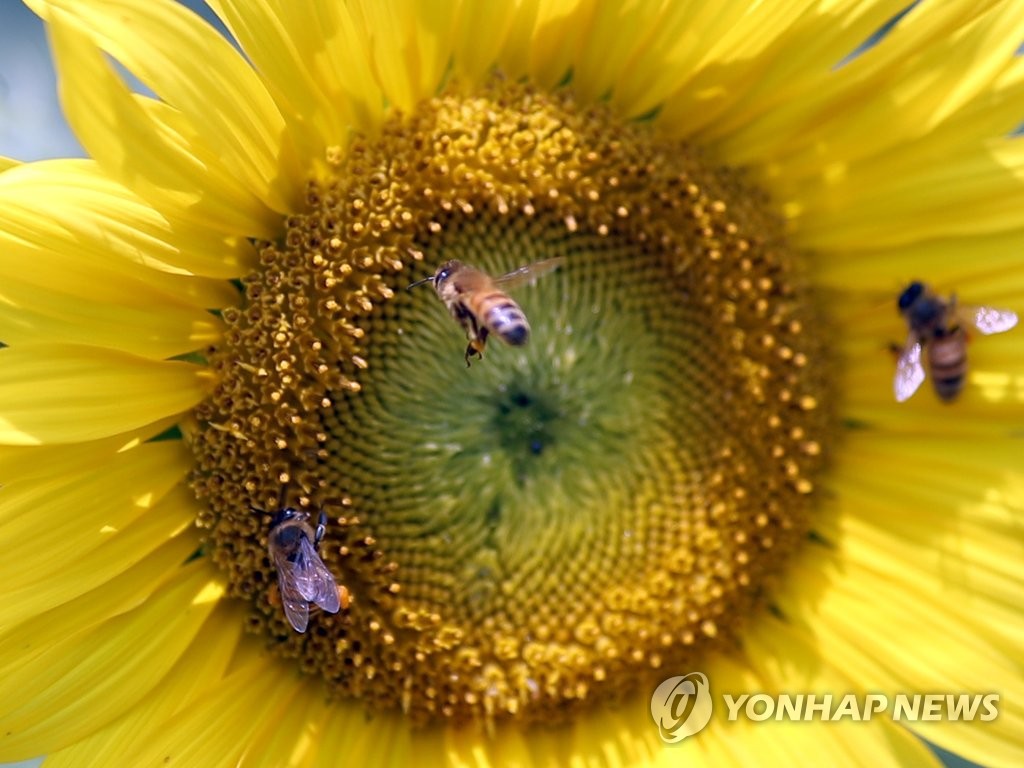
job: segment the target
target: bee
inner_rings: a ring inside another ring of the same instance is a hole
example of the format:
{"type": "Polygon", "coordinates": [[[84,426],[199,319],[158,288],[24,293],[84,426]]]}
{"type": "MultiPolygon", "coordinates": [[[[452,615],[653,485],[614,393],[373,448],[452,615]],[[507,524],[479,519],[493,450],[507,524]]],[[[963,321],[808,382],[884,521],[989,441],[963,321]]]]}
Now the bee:
{"type": "MultiPolygon", "coordinates": [[[[309,514],[289,507],[281,510],[273,518],[268,536],[269,557],[277,569],[279,590],[286,617],[296,631],[302,633],[307,629],[310,602],[330,613],[338,613],[343,601],[347,604],[347,590],[337,584],[333,575],[318,555],[317,548],[326,531],[327,515],[321,511],[315,531],[308,521],[309,514]]],[[[263,511],[253,508],[257,512],[263,511]]]]}
{"type": "Polygon", "coordinates": [[[898,309],[905,319],[909,328],[908,338],[899,355],[894,382],[896,401],[903,402],[912,396],[926,377],[922,356],[923,351],[927,351],[927,364],[936,393],[941,400],[949,402],[955,399],[963,388],[967,369],[967,325],[986,335],[1007,331],[1016,325],[1018,318],[1013,311],[958,305],[954,294],[946,302],[921,282],[916,281],[909,284],[899,296],[898,309]]]}
{"type": "Polygon", "coordinates": [[[522,308],[503,291],[532,280],[557,267],[562,259],[558,257],[521,267],[494,279],[485,272],[457,260],[449,260],[440,265],[434,275],[410,284],[407,289],[432,281],[439,298],[444,302],[452,316],[465,330],[469,341],[465,353],[467,367],[471,364],[470,357],[482,358],[487,338],[492,333],[506,343],[513,346],[521,346],[527,343],[530,333],[530,326],[522,308]]]}

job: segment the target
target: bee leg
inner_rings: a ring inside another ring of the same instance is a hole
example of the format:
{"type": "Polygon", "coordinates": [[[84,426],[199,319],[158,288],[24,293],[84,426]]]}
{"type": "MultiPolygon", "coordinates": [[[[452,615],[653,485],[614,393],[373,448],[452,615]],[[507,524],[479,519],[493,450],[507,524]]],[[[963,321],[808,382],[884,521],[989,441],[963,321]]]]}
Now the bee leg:
{"type": "Polygon", "coordinates": [[[470,367],[471,363],[470,358],[475,355],[478,359],[482,359],[485,343],[483,339],[474,339],[469,342],[466,349],[465,356],[467,367],[470,367]]]}
{"type": "Polygon", "coordinates": [[[321,509],[318,519],[318,524],[315,531],[314,540],[314,546],[318,545],[322,540],[326,532],[327,516],[325,512],[321,509]]]}
{"type": "Polygon", "coordinates": [[[467,346],[465,353],[465,359],[467,368],[471,366],[471,357],[475,356],[479,359],[482,359],[482,353],[475,347],[473,342],[470,342],[467,346]]]}

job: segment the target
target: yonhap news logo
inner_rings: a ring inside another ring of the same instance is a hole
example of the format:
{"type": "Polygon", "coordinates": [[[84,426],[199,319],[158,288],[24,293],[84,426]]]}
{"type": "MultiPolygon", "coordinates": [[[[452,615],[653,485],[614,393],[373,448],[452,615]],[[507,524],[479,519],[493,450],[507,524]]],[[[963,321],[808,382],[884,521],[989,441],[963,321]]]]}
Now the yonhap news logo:
{"type": "Polygon", "coordinates": [[[722,721],[731,722],[741,719],[754,723],[770,721],[804,721],[809,722],[868,721],[878,716],[896,722],[960,721],[986,723],[998,718],[1000,695],[993,692],[899,693],[890,696],[882,693],[846,694],[818,693],[776,694],[758,693],[719,693],[714,704],[708,677],[702,672],[692,672],[663,680],[651,695],[650,711],[662,741],[673,745],[703,730],[709,723],[714,705],[721,705],[722,721]]]}
{"type": "Polygon", "coordinates": [[[722,694],[727,713],[727,720],[732,721],[742,718],[752,722],[776,721],[868,721],[877,716],[885,717],[895,722],[964,721],[990,722],[998,716],[999,695],[994,693],[898,694],[892,697],[880,693],[835,695],[831,694],[743,694],[736,695],[722,694]]]}
{"type": "Polygon", "coordinates": [[[650,709],[652,717],[658,726],[660,739],[672,745],[702,730],[710,720],[712,712],[712,699],[707,677],[702,672],[692,672],[685,675],[672,677],[665,680],[657,687],[651,698],[650,709]]]}

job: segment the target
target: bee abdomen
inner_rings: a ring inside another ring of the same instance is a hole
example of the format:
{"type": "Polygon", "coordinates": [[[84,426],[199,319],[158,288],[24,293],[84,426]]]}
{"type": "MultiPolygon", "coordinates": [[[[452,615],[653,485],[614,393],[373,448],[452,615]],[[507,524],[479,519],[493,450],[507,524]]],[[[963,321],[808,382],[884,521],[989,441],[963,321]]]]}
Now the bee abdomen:
{"type": "Polygon", "coordinates": [[[950,401],[956,398],[963,389],[965,375],[961,374],[945,378],[934,377],[934,388],[938,397],[944,401],[950,401]]]}
{"type": "Polygon", "coordinates": [[[483,315],[485,324],[495,335],[501,338],[504,342],[513,346],[520,346],[526,343],[529,337],[530,328],[525,315],[518,305],[505,294],[498,292],[487,296],[481,301],[484,311],[483,315]]]}
{"type": "Polygon", "coordinates": [[[962,333],[954,333],[953,335],[933,341],[930,347],[930,358],[933,386],[939,398],[945,401],[950,401],[956,398],[963,388],[967,369],[966,341],[962,333]]]}

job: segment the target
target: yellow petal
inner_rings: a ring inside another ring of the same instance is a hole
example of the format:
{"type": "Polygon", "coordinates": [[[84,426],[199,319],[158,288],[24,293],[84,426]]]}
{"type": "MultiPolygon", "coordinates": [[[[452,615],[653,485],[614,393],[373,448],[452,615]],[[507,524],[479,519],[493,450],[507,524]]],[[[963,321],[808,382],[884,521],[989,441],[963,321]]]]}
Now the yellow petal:
{"type": "MultiPolygon", "coordinates": [[[[711,765],[781,765],[817,768],[824,765],[840,767],[860,768],[866,764],[899,768],[910,765],[942,767],[942,763],[923,743],[908,731],[881,718],[867,722],[845,720],[834,722],[795,722],[770,720],[754,723],[740,715],[737,721],[717,732],[709,730],[701,733],[696,738],[714,737],[711,747],[714,757],[707,762],[711,765]]],[[[732,694],[756,693],[758,689],[744,688],[732,694]]]]}
{"type": "Polygon", "coordinates": [[[238,291],[222,280],[196,277],[175,263],[184,261],[201,268],[204,260],[212,272],[234,274],[243,264],[212,266],[225,258],[218,250],[234,255],[243,252],[225,246],[223,238],[175,226],[127,190],[106,178],[91,160],[58,160],[23,165],[0,176],[0,273],[30,284],[94,300],[151,309],[156,305],[204,308],[236,303],[238,291]],[[33,263],[33,269],[25,270],[24,264],[33,263]]]}
{"type": "MultiPolygon", "coordinates": [[[[844,119],[845,110],[839,108],[815,115],[789,135],[775,125],[783,117],[767,116],[760,121],[756,144],[749,138],[741,151],[743,157],[768,165],[767,176],[795,181],[806,179],[811,183],[822,175],[833,175],[858,160],[896,150],[902,154],[920,152],[936,142],[945,142],[947,147],[971,147],[993,137],[1007,135],[1020,123],[1019,110],[1014,109],[1024,93],[1024,61],[1020,57],[1004,58],[990,56],[991,63],[999,63],[1004,70],[991,75],[994,79],[984,87],[970,93],[970,98],[952,105],[936,103],[936,99],[945,97],[950,89],[940,88],[935,80],[943,74],[942,67],[919,67],[897,79],[898,87],[908,93],[893,93],[886,89],[889,98],[878,98],[877,89],[864,93],[860,100],[857,120],[844,119]],[[901,119],[893,121],[894,109],[898,109],[901,119]]],[[[736,139],[731,138],[721,146],[723,151],[734,151],[736,139]]],[[[948,59],[957,52],[941,49],[948,59]]],[[[892,82],[891,73],[885,82],[892,82]]]]}
{"type": "Polygon", "coordinates": [[[853,300],[838,302],[838,311],[871,311],[876,308],[891,320],[896,317],[896,298],[910,280],[916,278],[924,279],[943,296],[955,292],[965,300],[975,304],[1024,307],[1024,255],[1019,245],[1024,235],[1024,229],[1011,229],[986,234],[906,243],[894,248],[880,248],[850,252],[831,252],[827,258],[814,259],[814,269],[820,284],[831,289],[840,289],[853,300]]]}
{"type": "MultiPolygon", "coordinates": [[[[158,285],[163,277],[138,268],[142,266],[171,275],[197,275],[224,279],[237,277],[251,270],[256,260],[253,247],[247,241],[223,236],[204,227],[193,226],[158,212],[127,188],[112,179],[92,160],[75,159],[43,161],[22,165],[0,179],[0,199],[3,213],[2,230],[9,233],[19,232],[26,241],[33,239],[32,232],[47,232],[59,242],[74,243],[80,248],[88,244],[95,249],[92,261],[121,263],[121,268],[148,277],[158,285]],[[101,241],[111,256],[104,258],[104,250],[94,241],[101,241]]],[[[168,293],[187,294],[178,280],[167,285],[168,293]]]]}
{"type": "MultiPolygon", "coordinates": [[[[965,438],[988,439],[1005,436],[1009,424],[1024,424],[1024,372],[1018,345],[1010,343],[1004,351],[996,351],[994,338],[986,338],[968,345],[969,369],[964,389],[952,403],[940,401],[927,377],[917,393],[908,402],[896,403],[893,386],[896,367],[896,355],[876,340],[865,341],[855,352],[850,344],[846,362],[851,372],[843,379],[848,392],[843,414],[844,421],[855,431],[867,424],[877,429],[929,438],[947,436],[965,438]]],[[[877,336],[902,345],[906,338],[906,328],[877,336]]]]}
{"type": "MultiPolygon", "coordinates": [[[[529,74],[531,56],[534,49],[534,32],[538,25],[538,18],[549,9],[551,4],[538,0],[519,0],[505,36],[504,44],[497,52],[496,60],[498,69],[510,78],[520,78],[529,74]]],[[[460,36],[470,33],[467,28],[460,32],[460,36]]],[[[456,46],[470,44],[457,41],[456,46]]],[[[514,3],[510,2],[502,5],[510,6],[514,3]]]]}
{"type": "Polygon", "coordinates": [[[383,97],[371,73],[363,38],[346,6],[340,3],[321,3],[310,0],[211,0],[210,5],[242,46],[247,56],[264,79],[268,90],[292,127],[299,142],[301,155],[324,163],[326,146],[345,145],[352,130],[373,133],[383,119],[383,97]]]}
{"type": "MultiPolygon", "coordinates": [[[[296,686],[291,697],[286,694],[276,696],[260,725],[245,745],[245,750],[240,762],[281,766],[310,766],[320,748],[320,743],[325,734],[325,727],[331,707],[322,696],[296,686]]],[[[331,757],[337,762],[338,752],[331,757]]]]}
{"type": "Polygon", "coordinates": [[[75,442],[118,434],[187,410],[204,398],[203,368],[180,362],[157,362],[110,350],[70,345],[49,344],[0,349],[0,444],[17,445],[75,442]]]}
{"type": "Polygon", "coordinates": [[[4,660],[0,691],[5,703],[4,733],[0,735],[0,759],[8,759],[45,739],[49,749],[59,749],[91,733],[120,716],[153,689],[192,642],[216,603],[212,600],[199,601],[196,597],[221,588],[211,581],[209,571],[204,565],[183,566],[178,577],[157,591],[137,609],[103,623],[84,633],[74,633],[29,658],[4,660]]]}
{"type": "Polygon", "coordinates": [[[451,57],[454,37],[456,4],[445,0],[398,0],[384,4],[373,0],[358,0],[350,4],[353,15],[359,22],[376,79],[389,102],[403,112],[410,112],[418,102],[436,93],[451,57]]]}
{"type": "Polygon", "coordinates": [[[628,2],[604,3],[595,3],[590,18],[585,44],[581,45],[572,63],[574,89],[584,101],[593,101],[603,98],[610,93],[622,69],[636,50],[645,46],[660,20],[658,13],[660,3],[655,0],[632,0],[628,2]]]}
{"type": "Polygon", "coordinates": [[[53,445],[15,446],[0,445],[0,464],[3,468],[4,482],[9,483],[42,478],[46,480],[64,475],[101,470],[120,453],[133,450],[145,442],[174,427],[176,416],[153,424],[148,424],[138,429],[92,441],[53,445]]]}
{"type": "Polygon", "coordinates": [[[822,27],[804,26],[801,34],[789,40],[784,55],[775,56],[778,66],[758,79],[756,88],[707,129],[709,135],[723,136],[719,150],[741,164],[762,164],[772,159],[785,164],[787,178],[802,176],[804,162],[787,156],[800,147],[818,170],[838,162],[831,144],[856,126],[856,154],[874,154],[894,145],[913,153],[913,140],[928,133],[981,92],[988,98],[987,80],[994,69],[1008,65],[1020,40],[1004,10],[1015,4],[991,2],[954,2],[926,9],[913,9],[876,48],[837,68],[839,64],[880,22],[900,11],[906,3],[871,4],[859,19],[836,17],[822,27]],[[955,88],[946,85],[950,60],[957,60],[968,77],[957,78],[955,88]],[[810,62],[791,51],[817,50],[822,54],[810,62]],[[1003,46],[991,39],[982,38],[1001,31],[1003,46]],[[815,35],[826,43],[823,47],[813,39],[815,35]],[[848,120],[852,110],[858,119],[848,120]]]}
{"type": "Polygon", "coordinates": [[[833,67],[884,22],[907,4],[896,0],[868,4],[852,3],[820,4],[800,0],[752,5],[741,1],[717,4],[699,3],[697,12],[686,14],[680,9],[668,12],[665,27],[644,57],[643,69],[629,73],[636,96],[623,96],[631,112],[644,111],[658,105],[657,97],[665,99],[656,122],[666,134],[680,138],[698,133],[709,140],[756,124],[779,110],[798,109],[820,89],[831,87],[844,73],[833,73],[833,67]],[[655,80],[649,94],[644,81],[636,79],[641,73],[653,73],[655,80]],[[660,73],[651,72],[660,60],[665,63],[660,73]],[[667,88],[676,87],[676,92],[664,97],[667,88]]]}
{"type": "MultiPolygon", "coordinates": [[[[835,704],[846,694],[864,694],[878,691],[863,687],[862,682],[846,675],[841,661],[820,646],[804,631],[769,615],[759,619],[746,635],[744,659],[754,667],[765,681],[771,693],[833,695],[835,704]]],[[[867,722],[846,720],[823,723],[794,722],[790,730],[795,734],[808,734],[815,730],[826,731],[834,740],[839,751],[818,761],[834,764],[833,760],[853,766],[862,765],[866,762],[897,766],[920,765],[942,766],[941,760],[907,729],[894,724],[887,715],[878,713],[867,722]]],[[[812,766],[822,751],[822,745],[817,743],[800,750],[812,766]]],[[[751,730],[759,730],[762,723],[751,730]]]]}
{"type": "Polygon", "coordinates": [[[410,728],[408,722],[397,712],[380,712],[368,720],[361,704],[351,701],[327,701],[310,696],[309,720],[316,735],[312,760],[304,764],[329,768],[337,765],[337,755],[344,754],[351,765],[375,764],[401,766],[416,763],[427,765],[490,766],[486,758],[491,746],[500,745],[501,764],[507,766],[529,765],[516,759],[517,755],[509,748],[504,734],[485,744],[481,744],[479,731],[471,727],[465,730],[448,728],[410,728]],[[453,734],[465,737],[466,748],[463,753],[449,747],[453,734]]]}
{"type": "Polygon", "coordinates": [[[89,260],[93,248],[99,249],[99,240],[84,237],[77,255],[67,237],[60,239],[49,230],[34,230],[26,234],[34,240],[28,242],[10,232],[0,232],[0,275],[14,276],[25,285],[43,289],[55,287],[75,298],[82,297],[93,300],[139,307],[148,299],[150,308],[155,311],[160,307],[220,308],[238,303],[238,290],[227,281],[203,279],[181,274],[160,273],[155,270],[140,269],[117,257],[115,235],[111,232],[111,251],[105,256],[89,260]],[[33,264],[34,269],[18,271],[18,264],[33,264]],[[175,285],[181,290],[176,293],[170,292],[175,285]],[[82,278],[76,286],[75,277],[82,278]]]}
{"type": "MultiPolygon", "coordinates": [[[[575,56],[584,44],[591,15],[596,4],[594,0],[553,0],[538,3],[536,19],[528,37],[526,72],[535,82],[543,87],[554,87],[569,75],[575,56]]],[[[523,45],[519,43],[508,48],[502,58],[502,65],[517,48],[521,49],[523,45]]]]}
{"type": "Polygon", "coordinates": [[[154,723],[162,723],[178,712],[187,709],[201,694],[218,686],[237,650],[244,625],[244,610],[240,604],[220,602],[176,664],[156,686],[119,719],[62,750],[48,754],[46,760],[48,766],[75,768],[86,764],[105,765],[122,765],[131,763],[145,743],[144,731],[154,723]]]}
{"type": "MultiPolygon", "coordinates": [[[[877,521],[844,520],[839,530],[826,535],[830,541],[838,540],[843,557],[863,568],[869,569],[899,589],[931,601],[936,607],[945,606],[961,620],[984,632],[989,642],[1004,652],[1015,650],[1018,638],[1004,634],[1005,628],[1020,626],[1019,587],[1021,578],[1019,565],[1020,547],[998,542],[995,532],[965,522],[945,523],[936,520],[936,515],[906,512],[907,527],[937,528],[941,533],[930,538],[905,536],[899,531],[890,532],[880,527],[877,521]],[[970,542],[958,552],[953,540],[970,542]]],[[[879,513],[876,501],[874,513],[879,513]]]]}
{"type": "Polygon", "coordinates": [[[120,452],[106,461],[98,472],[96,467],[82,466],[66,474],[51,474],[26,481],[16,479],[5,484],[5,504],[0,517],[0,541],[9,546],[27,536],[41,515],[45,515],[68,542],[69,551],[83,546],[86,538],[110,536],[142,515],[187,474],[192,464],[189,449],[179,440],[161,440],[120,452]]]}
{"type": "Polygon", "coordinates": [[[97,345],[155,359],[163,359],[209,346],[220,339],[224,324],[215,316],[197,309],[164,307],[158,310],[119,306],[43,289],[5,276],[0,288],[0,338],[12,345],[42,341],[97,345]]]}
{"type": "MultiPolygon", "coordinates": [[[[661,107],[658,120],[665,132],[681,137],[701,127],[714,131],[733,121],[745,126],[752,113],[764,112],[793,98],[830,76],[830,66],[855,47],[902,4],[898,0],[870,4],[865,8],[852,4],[838,4],[824,11],[803,0],[788,3],[754,4],[734,0],[729,2],[655,4],[635,19],[625,20],[618,29],[619,47],[627,40],[634,47],[618,66],[608,70],[606,78],[614,88],[612,99],[627,115],[641,115],[661,107]]],[[[603,34],[608,46],[617,33],[614,22],[603,34]]],[[[617,6],[598,4],[599,14],[617,6]]],[[[591,54],[597,58],[602,45],[592,46],[591,54]]]]}
{"type": "Polygon", "coordinates": [[[132,756],[134,763],[140,765],[196,766],[201,765],[238,765],[255,735],[272,719],[271,715],[299,695],[317,695],[303,689],[310,685],[308,680],[275,660],[263,657],[243,666],[237,666],[233,672],[175,716],[166,721],[148,722],[141,728],[137,739],[138,749],[132,756]]]}
{"type": "Polygon", "coordinates": [[[916,436],[922,440],[952,435],[965,439],[989,439],[1006,436],[1008,421],[1020,423],[1022,414],[1019,410],[1006,414],[1003,404],[990,402],[984,399],[980,387],[971,387],[953,404],[943,403],[929,390],[927,381],[909,402],[897,404],[892,394],[892,372],[887,375],[858,379],[858,384],[890,393],[871,398],[860,397],[847,403],[843,413],[844,420],[852,430],[880,427],[889,432],[916,436]],[[950,419],[950,408],[957,410],[958,418],[950,419]],[[942,425],[951,422],[946,428],[942,425]]]}
{"type": "Polygon", "coordinates": [[[21,162],[15,159],[4,156],[0,156],[0,173],[17,166],[21,164],[21,162]]]}
{"type": "Polygon", "coordinates": [[[843,173],[785,204],[786,214],[794,221],[796,242],[807,248],[841,251],[890,247],[921,240],[981,234],[1024,227],[1024,210],[1013,200],[1024,176],[1024,148],[1018,139],[997,138],[971,152],[951,152],[948,142],[940,158],[941,141],[931,145],[932,152],[904,152],[898,157],[880,157],[846,169],[843,173]]]}
{"type": "Polygon", "coordinates": [[[95,45],[121,63],[169,105],[184,115],[208,147],[270,208],[280,213],[292,211],[301,203],[304,181],[288,128],[256,72],[222,35],[180,4],[169,0],[150,0],[144,4],[127,0],[31,0],[30,5],[49,20],[60,16],[90,37],[95,45]]]}
{"type": "Polygon", "coordinates": [[[61,12],[51,11],[47,17],[49,34],[59,75],[63,110],[79,141],[110,177],[129,187],[162,212],[172,214],[212,231],[270,238],[280,229],[280,217],[260,200],[255,189],[247,186],[206,141],[199,131],[173,107],[131,93],[93,42],[61,12]]]}
{"type": "Polygon", "coordinates": [[[507,0],[507,2],[493,3],[463,2],[459,8],[455,36],[453,42],[453,68],[460,81],[469,86],[485,83],[492,70],[499,55],[513,33],[520,25],[531,24],[537,13],[536,4],[527,0],[507,0]]]}
{"type": "Polygon", "coordinates": [[[10,658],[31,658],[64,639],[135,609],[152,595],[155,590],[177,574],[183,563],[196,554],[199,540],[187,535],[180,535],[166,541],[133,566],[95,588],[43,612],[27,615],[17,624],[4,622],[0,630],[0,665],[10,658]]]}
{"type": "Polygon", "coordinates": [[[784,614],[822,647],[828,648],[834,664],[839,665],[865,689],[891,693],[1000,693],[998,718],[985,724],[950,721],[907,724],[923,737],[966,757],[996,764],[1019,764],[1024,757],[1024,692],[1016,663],[990,644],[983,627],[978,627],[949,610],[949,602],[906,591],[885,578],[820,547],[812,547],[794,568],[788,584],[800,584],[800,590],[788,590],[777,597],[784,614]],[[884,599],[869,599],[874,595],[884,595],[884,599]]]}
{"type": "MultiPolygon", "coordinates": [[[[65,559],[55,555],[40,558],[42,565],[20,561],[4,570],[18,570],[19,583],[12,583],[5,611],[5,622],[19,623],[68,603],[95,589],[99,589],[176,537],[185,535],[174,551],[191,554],[198,546],[192,530],[195,508],[184,503],[185,499],[169,497],[155,507],[154,513],[126,526],[123,530],[106,537],[109,541],[91,550],[73,553],[65,559]],[[29,570],[37,574],[34,583],[25,584],[29,570]]],[[[185,496],[184,492],[176,492],[175,497],[185,496]]]]}
{"type": "MultiPolygon", "coordinates": [[[[5,507],[0,526],[0,542],[10,548],[39,538],[40,518],[45,517],[51,541],[44,557],[10,557],[0,565],[0,572],[7,580],[8,588],[3,624],[13,624],[67,602],[113,578],[171,538],[188,531],[196,510],[187,490],[177,485],[190,466],[177,455],[188,451],[171,443],[148,445],[123,457],[102,472],[33,483],[28,488],[17,482],[5,489],[5,507]]],[[[190,535],[193,549],[198,542],[190,535]]]]}
{"type": "Polygon", "coordinates": [[[874,569],[910,592],[948,602],[947,611],[960,615],[965,622],[1003,624],[1020,617],[1019,585],[1024,569],[1024,541],[1016,533],[1017,521],[1024,512],[1024,475],[1016,458],[1020,441],[1012,438],[973,440],[970,453],[964,454],[961,440],[945,436],[922,441],[918,436],[875,434],[849,436],[844,447],[844,457],[828,484],[835,490],[837,514],[820,520],[815,529],[833,543],[850,562],[874,569]],[[891,475],[870,470],[880,464],[900,467],[900,471],[891,475]],[[902,510],[898,516],[892,514],[893,506],[902,510]]]}

